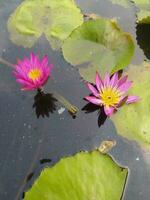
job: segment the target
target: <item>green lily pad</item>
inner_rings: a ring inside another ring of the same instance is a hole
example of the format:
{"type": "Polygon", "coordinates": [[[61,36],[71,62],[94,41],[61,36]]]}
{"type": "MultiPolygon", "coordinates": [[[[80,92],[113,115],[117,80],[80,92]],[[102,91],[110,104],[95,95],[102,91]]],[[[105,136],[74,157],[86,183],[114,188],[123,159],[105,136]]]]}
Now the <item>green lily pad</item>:
{"type": "Polygon", "coordinates": [[[95,150],[95,151],[89,153],[87,152],[81,152],[72,157],[68,157],[60,160],[56,165],[50,168],[45,168],[39,177],[35,182],[32,187],[29,191],[25,193],[25,200],[86,200],[117,200],[121,199],[127,176],[128,170],[124,168],[120,167],[113,161],[111,157],[105,154],[100,153],[100,152],[95,150]]]}
{"type": "Polygon", "coordinates": [[[83,23],[83,16],[79,8],[78,8],[73,0],[24,0],[17,8],[10,17],[8,21],[8,29],[10,33],[10,37],[13,42],[18,45],[21,45],[25,47],[32,47],[40,36],[44,33],[46,37],[54,49],[61,46],[61,42],[68,37],[71,32],[77,27],[83,23]]]}
{"type": "Polygon", "coordinates": [[[137,11],[138,22],[140,23],[144,23],[149,24],[150,22],[150,0],[133,0],[133,1],[139,9],[138,13],[137,11]]]}
{"type": "Polygon", "coordinates": [[[112,116],[112,119],[116,127],[118,134],[119,134],[130,140],[133,140],[137,142],[143,147],[150,147],[150,63],[146,62],[144,62],[141,66],[137,66],[131,65],[127,72],[128,76],[129,74],[129,79],[133,81],[133,86],[130,90],[128,94],[137,95],[142,99],[138,102],[133,104],[127,105],[123,105],[123,107],[119,109],[117,113],[112,116]]]}
{"type": "Polygon", "coordinates": [[[72,33],[64,42],[62,46],[63,55],[66,60],[73,65],[78,67],[80,75],[87,81],[94,82],[96,70],[103,76],[107,72],[114,72],[124,68],[130,63],[132,56],[134,52],[134,45],[131,36],[127,33],[121,31],[115,21],[103,18],[99,18],[101,19],[92,20],[85,22],[79,27],[75,30],[72,33]],[[86,64],[86,67],[81,66],[86,64]]]}

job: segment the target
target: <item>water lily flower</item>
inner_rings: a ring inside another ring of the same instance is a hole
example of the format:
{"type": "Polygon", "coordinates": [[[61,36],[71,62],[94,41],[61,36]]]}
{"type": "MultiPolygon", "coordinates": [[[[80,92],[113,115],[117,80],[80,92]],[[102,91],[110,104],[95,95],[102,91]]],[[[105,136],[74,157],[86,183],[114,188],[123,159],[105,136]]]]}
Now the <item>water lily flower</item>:
{"type": "Polygon", "coordinates": [[[89,83],[87,85],[90,91],[92,92],[92,96],[86,96],[85,99],[90,102],[96,105],[103,106],[104,106],[105,115],[110,116],[124,103],[128,104],[136,102],[140,99],[139,98],[138,96],[128,96],[126,93],[132,85],[132,82],[128,80],[128,76],[125,76],[121,78],[119,78],[118,73],[116,73],[111,77],[107,72],[104,78],[104,80],[103,81],[98,73],[96,73],[95,85],[93,85],[89,83]]]}
{"type": "Polygon", "coordinates": [[[30,58],[25,58],[22,60],[18,60],[18,62],[15,68],[14,72],[13,72],[16,78],[16,81],[22,85],[22,90],[32,90],[41,88],[47,81],[50,75],[53,64],[49,64],[48,61],[48,56],[46,55],[40,60],[38,56],[33,53],[31,53],[30,58]]]}

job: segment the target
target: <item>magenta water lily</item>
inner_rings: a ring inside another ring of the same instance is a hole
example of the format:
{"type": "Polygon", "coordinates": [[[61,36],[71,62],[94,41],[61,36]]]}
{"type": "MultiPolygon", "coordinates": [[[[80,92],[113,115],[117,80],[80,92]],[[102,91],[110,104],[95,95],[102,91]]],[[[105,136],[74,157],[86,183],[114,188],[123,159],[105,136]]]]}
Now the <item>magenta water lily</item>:
{"type": "Polygon", "coordinates": [[[49,64],[48,61],[48,56],[46,55],[40,60],[39,56],[34,54],[35,53],[31,53],[30,58],[25,58],[22,60],[18,60],[18,62],[15,68],[14,72],[13,72],[16,78],[16,81],[22,85],[22,90],[32,90],[41,88],[47,81],[50,75],[51,71],[52,67],[53,69],[53,64],[49,64]]]}
{"type": "Polygon", "coordinates": [[[128,76],[124,76],[121,78],[119,78],[118,73],[116,73],[111,77],[107,72],[104,78],[104,80],[103,81],[98,73],[96,73],[95,84],[96,85],[93,85],[89,83],[87,85],[89,89],[92,93],[92,96],[86,96],[85,99],[90,102],[96,105],[103,106],[104,106],[105,115],[110,116],[124,103],[128,103],[127,104],[138,102],[139,98],[138,96],[129,96],[128,97],[127,92],[132,85],[132,83],[129,79],[128,81],[128,76]]]}

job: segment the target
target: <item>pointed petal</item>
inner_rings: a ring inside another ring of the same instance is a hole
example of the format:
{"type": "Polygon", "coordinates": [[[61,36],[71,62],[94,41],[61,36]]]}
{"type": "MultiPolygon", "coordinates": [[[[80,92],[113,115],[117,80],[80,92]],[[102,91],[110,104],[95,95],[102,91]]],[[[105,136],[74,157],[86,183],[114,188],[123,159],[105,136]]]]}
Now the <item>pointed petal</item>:
{"type": "Polygon", "coordinates": [[[101,100],[95,97],[89,96],[88,96],[84,98],[86,99],[86,100],[96,105],[100,105],[101,104],[101,100]]]}
{"type": "Polygon", "coordinates": [[[110,77],[109,73],[106,73],[105,75],[104,82],[104,86],[106,86],[106,87],[110,85],[110,77]]]}
{"type": "Polygon", "coordinates": [[[119,104],[118,102],[117,108],[118,108],[122,106],[126,103],[128,96],[121,96],[120,99],[119,104]]]}
{"type": "Polygon", "coordinates": [[[88,83],[87,85],[89,89],[94,95],[94,96],[98,97],[99,95],[99,93],[98,92],[92,84],[88,83]]]}
{"type": "Polygon", "coordinates": [[[32,52],[30,55],[30,60],[32,64],[34,64],[35,56],[36,55],[32,52]]]}
{"type": "Polygon", "coordinates": [[[128,77],[128,75],[127,75],[123,77],[119,80],[118,84],[118,88],[119,87],[127,81],[128,77]]]}
{"type": "Polygon", "coordinates": [[[49,56],[45,55],[42,60],[41,62],[41,66],[44,67],[48,65],[48,57],[49,56]]]}
{"type": "Polygon", "coordinates": [[[126,82],[119,87],[118,88],[122,94],[123,94],[128,91],[128,89],[132,86],[132,82],[130,81],[128,81],[126,82]]]}
{"type": "Polygon", "coordinates": [[[129,95],[126,102],[127,104],[134,103],[140,100],[141,99],[137,96],[131,95],[130,97],[129,95]]]}
{"type": "Polygon", "coordinates": [[[114,112],[115,109],[113,107],[105,106],[104,105],[104,110],[106,115],[110,117],[114,112]]]}
{"type": "Polygon", "coordinates": [[[101,92],[102,85],[103,87],[103,82],[98,72],[96,72],[96,79],[95,80],[96,86],[99,92],[100,90],[101,92]]]}
{"type": "Polygon", "coordinates": [[[30,59],[31,65],[34,69],[34,67],[38,67],[39,63],[39,59],[38,55],[36,55],[32,52],[30,56],[30,59]]]}
{"type": "Polygon", "coordinates": [[[22,84],[25,85],[30,86],[28,87],[33,87],[33,84],[28,81],[21,79],[17,78],[16,81],[17,82],[22,84]]]}
{"type": "Polygon", "coordinates": [[[118,73],[115,73],[112,77],[110,81],[111,88],[112,87],[113,87],[117,85],[118,83],[118,73]]]}

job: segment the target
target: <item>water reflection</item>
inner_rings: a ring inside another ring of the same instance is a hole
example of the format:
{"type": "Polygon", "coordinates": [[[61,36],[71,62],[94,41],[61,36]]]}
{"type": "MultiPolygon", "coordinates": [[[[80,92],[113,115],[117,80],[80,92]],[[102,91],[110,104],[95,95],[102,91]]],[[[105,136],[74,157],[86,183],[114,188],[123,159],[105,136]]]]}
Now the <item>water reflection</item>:
{"type": "Polygon", "coordinates": [[[98,125],[100,128],[102,124],[103,125],[107,118],[107,117],[104,111],[104,107],[101,107],[97,105],[91,104],[93,103],[89,103],[85,105],[82,109],[84,111],[86,112],[84,113],[91,113],[97,111],[98,111],[98,125]]]}
{"type": "Polygon", "coordinates": [[[52,112],[56,111],[56,100],[57,102],[56,98],[53,97],[53,94],[49,93],[44,93],[43,91],[39,90],[38,89],[36,96],[35,94],[33,108],[35,108],[35,110],[37,118],[39,118],[41,115],[44,119],[45,115],[47,117],[49,117],[49,113],[54,113],[52,112]]]}
{"type": "Polygon", "coordinates": [[[150,32],[150,25],[148,24],[139,24],[138,23],[136,32],[137,36],[137,41],[139,45],[143,50],[145,55],[149,60],[150,58],[150,36],[149,38],[150,32]]]}
{"type": "Polygon", "coordinates": [[[40,164],[50,163],[52,160],[47,158],[48,159],[45,158],[40,160],[40,164]]]}

